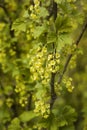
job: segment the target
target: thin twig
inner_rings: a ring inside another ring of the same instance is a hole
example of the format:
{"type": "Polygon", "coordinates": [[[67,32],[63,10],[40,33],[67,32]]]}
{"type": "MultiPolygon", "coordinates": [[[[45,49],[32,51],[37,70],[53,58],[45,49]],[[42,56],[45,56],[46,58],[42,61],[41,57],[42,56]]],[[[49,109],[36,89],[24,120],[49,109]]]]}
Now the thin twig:
{"type": "Polygon", "coordinates": [[[7,15],[8,21],[11,25],[12,21],[11,23],[11,18],[6,7],[5,6],[4,2],[3,4],[0,4],[0,8],[1,8],[4,10],[6,17],[7,15]]]}
{"type": "MultiPolygon", "coordinates": [[[[64,68],[61,75],[59,76],[58,83],[59,85],[61,83],[63,76],[67,69],[69,63],[73,55],[72,53],[70,54],[69,54],[65,64],[64,67],[64,68]]],[[[77,39],[74,43],[77,47],[78,45],[79,44],[82,37],[83,37],[85,30],[86,32],[87,26],[87,19],[85,23],[86,24],[84,24],[81,32],[77,39]]]]}

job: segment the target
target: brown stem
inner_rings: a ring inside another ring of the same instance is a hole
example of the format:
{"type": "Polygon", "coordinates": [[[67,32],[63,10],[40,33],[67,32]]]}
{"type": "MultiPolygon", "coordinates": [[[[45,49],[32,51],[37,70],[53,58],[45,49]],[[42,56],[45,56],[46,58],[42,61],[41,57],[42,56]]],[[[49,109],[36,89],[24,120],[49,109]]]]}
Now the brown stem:
{"type": "MultiPolygon", "coordinates": [[[[72,53],[70,54],[69,54],[65,64],[64,67],[64,68],[61,75],[59,76],[58,83],[59,85],[61,83],[63,76],[67,69],[69,63],[73,55],[72,53]]],[[[78,45],[79,44],[82,37],[83,37],[85,30],[86,32],[87,24],[87,19],[85,23],[86,24],[84,24],[81,32],[77,39],[74,43],[77,47],[78,45]]]]}
{"type": "MultiPolygon", "coordinates": [[[[56,99],[56,95],[54,83],[55,83],[55,78],[56,74],[54,73],[52,73],[51,76],[51,80],[50,84],[51,88],[51,97],[50,106],[50,110],[52,110],[53,105],[56,99]]],[[[54,22],[56,20],[57,14],[57,5],[53,0],[53,10],[54,22]]],[[[53,53],[55,58],[55,52],[56,52],[55,48],[55,44],[53,42],[53,50],[54,52],[53,53]]]]}
{"type": "Polygon", "coordinates": [[[56,94],[54,86],[55,78],[55,73],[52,73],[51,76],[51,80],[50,84],[51,88],[51,99],[50,106],[50,110],[52,110],[53,105],[56,99],[56,94]]]}
{"type": "Polygon", "coordinates": [[[30,93],[30,95],[28,99],[28,101],[27,110],[31,110],[32,100],[32,93],[30,93]]]}

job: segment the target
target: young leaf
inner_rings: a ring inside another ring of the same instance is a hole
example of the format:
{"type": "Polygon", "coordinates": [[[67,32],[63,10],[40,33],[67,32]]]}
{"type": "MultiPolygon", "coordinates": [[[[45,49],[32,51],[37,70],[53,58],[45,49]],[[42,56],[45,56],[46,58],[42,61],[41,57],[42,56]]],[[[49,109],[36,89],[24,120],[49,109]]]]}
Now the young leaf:
{"type": "Polygon", "coordinates": [[[72,43],[72,39],[70,35],[64,34],[60,34],[57,38],[56,45],[57,43],[57,50],[60,51],[64,46],[68,44],[71,45],[72,43]]]}
{"type": "Polygon", "coordinates": [[[19,118],[22,122],[26,122],[31,120],[36,117],[36,114],[32,111],[24,111],[19,117],[19,118]]]}
{"type": "Polygon", "coordinates": [[[34,38],[38,38],[39,36],[45,32],[46,28],[46,26],[44,25],[42,26],[37,26],[34,31],[34,33],[33,31],[34,38]]]}

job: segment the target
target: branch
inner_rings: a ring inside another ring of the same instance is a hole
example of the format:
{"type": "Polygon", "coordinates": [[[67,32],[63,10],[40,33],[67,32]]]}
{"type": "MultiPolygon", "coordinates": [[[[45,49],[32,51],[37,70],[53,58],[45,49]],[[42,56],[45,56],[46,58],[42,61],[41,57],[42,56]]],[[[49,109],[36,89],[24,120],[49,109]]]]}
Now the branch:
{"type": "Polygon", "coordinates": [[[4,1],[1,5],[0,3],[0,7],[4,10],[5,15],[7,16],[8,20],[5,20],[4,19],[5,23],[9,23],[10,33],[11,37],[14,37],[14,33],[12,29],[11,31],[12,24],[12,20],[6,7],[5,8],[5,4],[4,1]]]}
{"type": "Polygon", "coordinates": [[[4,10],[5,14],[6,15],[8,19],[8,24],[10,21],[10,25],[12,23],[11,20],[11,19],[8,12],[7,8],[5,7],[5,3],[3,1],[3,4],[0,4],[0,8],[2,8],[4,10]]]}
{"type": "MultiPolygon", "coordinates": [[[[61,83],[63,76],[67,69],[69,63],[73,55],[72,52],[69,56],[68,54],[68,57],[64,66],[64,68],[62,73],[59,77],[58,82],[59,85],[61,83]]],[[[83,37],[85,30],[86,32],[87,26],[87,20],[86,20],[85,24],[84,24],[81,32],[77,39],[74,43],[77,47],[78,45],[79,44],[82,37],[83,37]]]]}
{"type": "Polygon", "coordinates": [[[51,80],[50,84],[51,88],[51,99],[50,106],[50,110],[52,110],[53,105],[56,99],[56,95],[54,86],[55,78],[55,73],[52,73],[51,76],[51,80]]]}
{"type": "MultiPolygon", "coordinates": [[[[50,110],[52,110],[53,105],[56,99],[56,98],[55,85],[54,87],[56,73],[51,73],[51,80],[50,84],[51,88],[51,97],[50,106],[50,110]]],[[[54,22],[56,20],[57,14],[57,5],[53,0],[53,10],[54,22]]],[[[53,46],[54,56],[55,58],[55,50],[56,52],[55,48],[55,44],[53,42],[53,46]]]]}

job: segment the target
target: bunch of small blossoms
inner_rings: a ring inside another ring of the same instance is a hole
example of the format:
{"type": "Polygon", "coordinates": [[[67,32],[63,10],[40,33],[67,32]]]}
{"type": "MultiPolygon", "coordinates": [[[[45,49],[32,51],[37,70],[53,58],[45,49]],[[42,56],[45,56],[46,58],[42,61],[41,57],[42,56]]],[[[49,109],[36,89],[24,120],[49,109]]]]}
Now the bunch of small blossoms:
{"type": "Polygon", "coordinates": [[[38,114],[41,114],[42,117],[47,118],[48,118],[48,117],[50,113],[50,105],[45,103],[44,101],[40,100],[36,101],[35,102],[35,107],[34,112],[38,114]]]}
{"type": "Polygon", "coordinates": [[[28,101],[28,96],[30,95],[27,95],[27,90],[25,84],[20,80],[19,80],[18,76],[16,79],[16,83],[15,92],[19,95],[19,99],[17,100],[19,100],[19,104],[23,107],[25,107],[27,105],[28,101]]]}
{"type": "Polygon", "coordinates": [[[70,76],[69,78],[65,78],[63,79],[63,83],[67,89],[69,91],[67,92],[72,92],[74,88],[74,86],[72,84],[72,78],[70,76]]]}
{"type": "Polygon", "coordinates": [[[30,8],[31,13],[30,16],[32,20],[33,20],[37,19],[38,11],[39,13],[40,0],[34,0],[34,5],[31,5],[30,8]]]}
{"type": "Polygon", "coordinates": [[[58,53],[56,53],[55,56],[52,54],[48,54],[47,58],[46,56],[47,60],[46,58],[46,64],[44,74],[43,78],[44,77],[42,81],[42,84],[46,85],[46,83],[49,83],[51,78],[51,73],[55,73],[58,72],[58,71],[60,67],[60,54],[58,53]]]}
{"type": "Polygon", "coordinates": [[[46,47],[40,48],[42,47],[38,47],[35,54],[32,56],[29,64],[30,66],[30,71],[32,75],[31,74],[31,79],[34,81],[38,80],[42,80],[44,78],[44,74],[45,68],[44,69],[47,54],[47,48],[46,47]]]}
{"type": "Polygon", "coordinates": [[[55,86],[55,90],[57,95],[61,95],[61,93],[63,90],[62,86],[59,84],[58,84],[57,80],[54,85],[55,86]]]}
{"type": "Polygon", "coordinates": [[[76,67],[76,63],[77,55],[73,55],[71,60],[70,61],[69,65],[70,63],[70,69],[72,69],[76,67]]]}
{"type": "Polygon", "coordinates": [[[55,54],[50,54],[48,55],[47,64],[46,66],[49,71],[54,73],[58,71],[59,70],[60,60],[60,55],[61,54],[57,53],[54,55],[55,54]]]}
{"type": "Polygon", "coordinates": [[[55,54],[55,56],[52,54],[48,54],[47,49],[45,46],[41,48],[39,47],[33,57],[32,56],[29,65],[30,63],[30,71],[32,75],[31,74],[31,78],[33,81],[37,81],[37,80],[42,82],[43,85],[49,84],[50,79],[52,71],[54,73],[55,73],[59,70],[60,62],[60,54],[58,53],[55,54]]]}
{"type": "Polygon", "coordinates": [[[26,31],[26,36],[27,40],[30,40],[28,41],[32,40],[33,37],[34,27],[37,19],[38,22],[39,18],[38,16],[40,15],[38,15],[40,11],[39,7],[40,9],[40,0],[34,0],[34,5],[30,5],[29,9],[30,13],[29,19],[30,17],[31,21],[33,21],[28,27],[26,31]]]}

